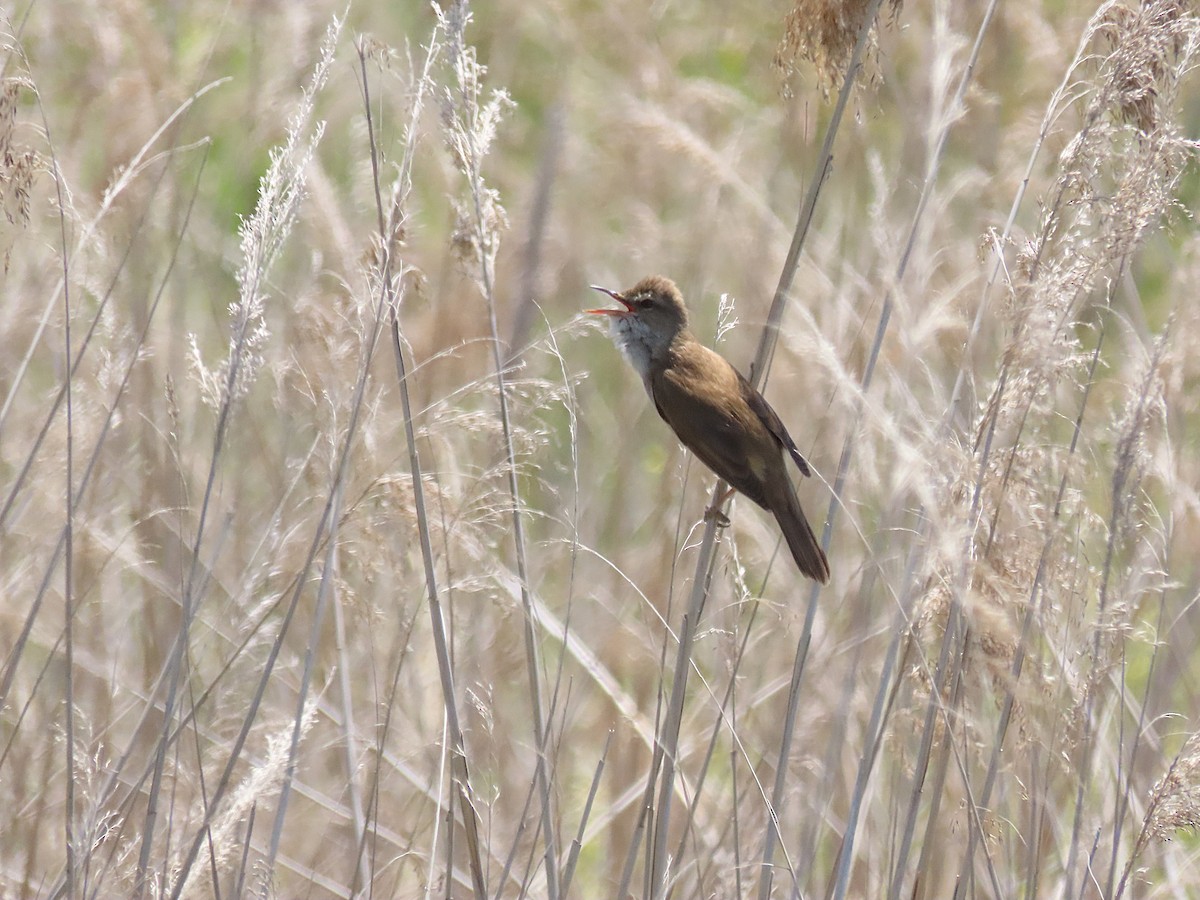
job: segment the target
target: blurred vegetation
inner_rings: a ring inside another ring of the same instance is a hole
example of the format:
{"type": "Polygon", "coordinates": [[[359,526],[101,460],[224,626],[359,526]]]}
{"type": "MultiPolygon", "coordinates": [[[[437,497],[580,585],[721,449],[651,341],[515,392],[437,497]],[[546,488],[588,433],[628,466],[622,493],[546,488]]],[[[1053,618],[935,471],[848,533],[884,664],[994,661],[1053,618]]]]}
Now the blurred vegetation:
{"type": "MultiPolygon", "coordinates": [[[[0,297],[0,809],[0,896],[471,896],[474,860],[491,896],[662,896],[657,755],[713,477],[684,454],[587,308],[591,282],[621,289],[654,272],[679,282],[701,340],[713,343],[721,294],[733,297],[738,324],[717,347],[745,371],[757,346],[842,84],[824,60],[849,56],[799,31],[832,15],[852,38],[863,4],[495,3],[473,5],[456,71],[453,32],[429,4],[42,2],[3,11],[6,56],[0,95],[0,297]],[[497,90],[507,94],[475,188],[448,143],[450,101],[475,126],[497,90]],[[417,501],[387,304],[397,311],[426,504],[417,501]],[[300,188],[294,211],[254,217],[271,177],[300,188]],[[459,803],[448,699],[462,722],[468,804],[459,803]],[[471,48],[483,70],[478,96],[454,95],[471,48]],[[493,354],[492,313],[502,347],[505,423],[493,354]],[[328,29],[345,13],[305,112],[328,29]],[[548,730],[540,785],[534,706],[548,730]],[[271,222],[279,255],[253,261],[271,222]],[[446,638],[453,696],[434,650],[446,638]]],[[[1200,14],[1192,2],[916,3],[885,7],[849,103],[792,288],[765,392],[819,475],[797,486],[814,525],[830,519],[832,584],[817,595],[797,575],[769,516],[735,499],[692,651],[666,844],[672,896],[1027,897],[1195,896],[1200,808],[1197,399],[1200,258],[1193,226],[1200,14]]]]}

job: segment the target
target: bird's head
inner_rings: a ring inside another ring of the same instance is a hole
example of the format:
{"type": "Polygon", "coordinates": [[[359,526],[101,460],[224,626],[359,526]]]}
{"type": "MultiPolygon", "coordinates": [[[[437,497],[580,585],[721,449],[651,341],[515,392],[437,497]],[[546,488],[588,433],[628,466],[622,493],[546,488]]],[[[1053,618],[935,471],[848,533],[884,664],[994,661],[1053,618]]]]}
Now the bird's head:
{"type": "Polygon", "coordinates": [[[621,304],[621,308],[592,309],[586,312],[610,317],[613,339],[643,376],[651,364],[661,360],[677,336],[686,331],[688,324],[688,315],[681,294],[672,280],[659,276],[651,276],[641,280],[628,291],[620,292],[594,285],[590,287],[608,295],[621,304]]]}

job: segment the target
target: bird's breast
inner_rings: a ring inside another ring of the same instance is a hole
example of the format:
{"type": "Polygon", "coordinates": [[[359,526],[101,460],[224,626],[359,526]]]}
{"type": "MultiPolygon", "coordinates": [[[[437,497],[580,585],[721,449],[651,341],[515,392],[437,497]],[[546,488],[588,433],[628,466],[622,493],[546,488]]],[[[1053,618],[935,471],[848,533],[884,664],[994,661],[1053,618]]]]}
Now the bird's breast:
{"type": "Polygon", "coordinates": [[[612,325],[612,337],[621,353],[644,381],[649,377],[652,361],[652,345],[634,317],[614,318],[612,325]]]}

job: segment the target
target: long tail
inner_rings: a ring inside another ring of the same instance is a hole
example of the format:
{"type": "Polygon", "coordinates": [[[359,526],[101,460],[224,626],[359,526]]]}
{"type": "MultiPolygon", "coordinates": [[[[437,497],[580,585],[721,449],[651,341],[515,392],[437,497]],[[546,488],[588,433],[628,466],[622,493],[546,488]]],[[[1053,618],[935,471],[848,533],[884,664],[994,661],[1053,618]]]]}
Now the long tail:
{"type": "Polygon", "coordinates": [[[828,562],[789,482],[784,478],[783,487],[771,500],[770,508],[776,519],[798,567],[803,574],[823,584],[829,583],[830,573],[828,562]]]}

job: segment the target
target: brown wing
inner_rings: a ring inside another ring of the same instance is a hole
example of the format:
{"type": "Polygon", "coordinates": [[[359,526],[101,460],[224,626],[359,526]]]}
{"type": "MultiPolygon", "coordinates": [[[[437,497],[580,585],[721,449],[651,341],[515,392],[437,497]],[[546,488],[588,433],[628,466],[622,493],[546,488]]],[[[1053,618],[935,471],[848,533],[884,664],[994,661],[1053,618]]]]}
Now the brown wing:
{"type": "Polygon", "coordinates": [[[735,370],[739,382],[748,403],[763,423],[779,442],[783,449],[787,450],[802,474],[807,477],[811,476],[810,468],[793,441],[779,417],[766,400],[740,373],[735,370]]]}
{"type": "Polygon", "coordinates": [[[697,344],[691,344],[686,354],[675,359],[672,366],[650,373],[649,386],[658,412],[679,438],[703,463],[737,490],[764,508],[768,508],[765,483],[774,478],[787,478],[782,471],[782,448],[794,453],[794,445],[779,419],[766,402],[726,360],[697,344]]]}

